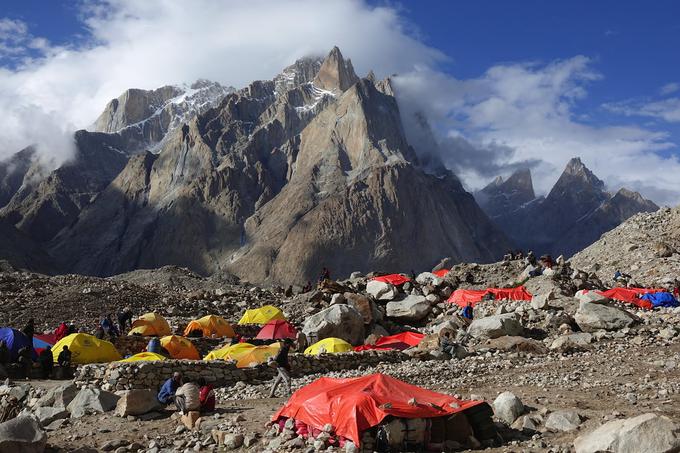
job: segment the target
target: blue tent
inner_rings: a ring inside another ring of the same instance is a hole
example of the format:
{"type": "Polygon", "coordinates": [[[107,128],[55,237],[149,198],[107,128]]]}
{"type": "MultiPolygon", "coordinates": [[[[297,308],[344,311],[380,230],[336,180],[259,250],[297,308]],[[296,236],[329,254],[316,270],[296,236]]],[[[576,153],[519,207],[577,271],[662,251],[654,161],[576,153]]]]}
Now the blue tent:
{"type": "Polygon", "coordinates": [[[30,348],[35,359],[35,352],[28,338],[23,333],[18,330],[10,328],[0,328],[0,340],[4,340],[5,343],[9,351],[10,360],[15,361],[18,356],[18,351],[25,346],[30,348]]]}
{"type": "Polygon", "coordinates": [[[676,298],[671,293],[667,292],[656,292],[654,293],[648,293],[641,296],[641,299],[645,299],[652,303],[653,307],[675,307],[680,306],[680,304],[676,298]]]}

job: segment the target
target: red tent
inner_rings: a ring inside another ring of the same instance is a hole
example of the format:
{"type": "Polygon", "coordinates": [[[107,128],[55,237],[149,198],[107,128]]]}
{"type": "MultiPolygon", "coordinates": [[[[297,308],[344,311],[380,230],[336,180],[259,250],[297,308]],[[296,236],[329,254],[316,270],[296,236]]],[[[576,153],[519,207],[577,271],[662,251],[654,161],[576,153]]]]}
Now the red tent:
{"type": "Polygon", "coordinates": [[[447,302],[456,304],[464,308],[469,302],[473,306],[484,299],[483,298],[489,294],[493,295],[495,301],[504,299],[515,300],[522,300],[529,301],[532,299],[532,295],[528,292],[524,286],[519,286],[514,288],[488,288],[484,290],[475,290],[459,289],[454,291],[449,298],[447,302]]]}
{"type": "Polygon", "coordinates": [[[282,417],[295,419],[321,431],[326,424],[332,424],[337,435],[347,438],[359,446],[362,432],[381,423],[387,415],[402,418],[428,418],[444,416],[460,412],[480,404],[487,404],[482,401],[463,401],[450,396],[421,388],[382,374],[373,374],[356,378],[335,379],[323,377],[300,389],[293,394],[288,401],[272,418],[275,422],[282,417]],[[409,404],[414,398],[416,403],[409,404]]]}
{"type": "Polygon", "coordinates": [[[270,340],[275,340],[289,338],[294,340],[297,336],[297,331],[288,321],[282,320],[272,320],[263,326],[257,335],[255,339],[270,340]]]}
{"type": "Polygon", "coordinates": [[[376,350],[403,350],[413,346],[417,346],[425,336],[424,334],[416,332],[403,332],[401,333],[389,336],[383,336],[376,341],[374,345],[361,345],[354,348],[355,351],[376,350]]]}
{"type": "Polygon", "coordinates": [[[392,284],[392,285],[399,286],[407,282],[411,281],[411,279],[400,274],[390,274],[373,278],[372,280],[379,281],[392,284]]]}
{"type": "Polygon", "coordinates": [[[436,275],[438,277],[442,278],[451,270],[447,269],[443,269],[436,271],[432,272],[432,274],[436,275]]]}
{"type": "Polygon", "coordinates": [[[641,308],[648,309],[652,309],[654,305],[649,301],[644,299],[640,299],[640,296],[647,293],[651,293],[664,292],[664,289],[633,288],[618,287],[603,291],[598,291],[598,293],[608,298],[635,305],[641,308]]]}

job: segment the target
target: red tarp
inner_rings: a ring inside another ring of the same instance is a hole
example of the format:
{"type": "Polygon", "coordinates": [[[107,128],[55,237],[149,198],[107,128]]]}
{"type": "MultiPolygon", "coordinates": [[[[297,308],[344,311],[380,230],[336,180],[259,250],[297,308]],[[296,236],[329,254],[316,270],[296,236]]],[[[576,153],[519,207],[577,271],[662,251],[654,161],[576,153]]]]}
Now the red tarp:
{"type": "Polygon", "coordinates": [[[401,333],[389,336],[383,336],[376,341],[374,345],[361,345],[354,348],[355,351],[374,350],[392,350],[394,349],[403,350],[413,346],[417,346],[424,337],[424,334],[416,332],[403,332],[401,333]]]}
{"type": "Polygon", "coordinates": [[[268,340],[287,339],[285,338],[296,339],[297,335],[297,331],[289,322],[282,320],[271,320],[261,328],[256,337],[257,339],[268,340]]]}
{"type": "Polygon", "coordinates": [[[449,298],[447,302],[456,304],[464,308],[469,302],[473,307],[479,302],[488,294],[492,294],[495,300],[509,299],[510,300],[522,300],[529,301],[532,299],[532,295],[528,292],[524,286],[519,286],[515,288],[488,288],[484,290],[475,290],[459,289],[454,291],[449,298]]]}
{"type": "Polygon", "coordinates": [[[411,279],[400,274],[390,274],[373,278],[373,280],[391,284],[397,286],[398,286],[410,281],[411,279]]]}
{"type": "Polygon", "coordinates": [[[608,298],[635,305],[641,308],[648,309],[652,309],[654,305],[649,301],[644,299],[640,299],[641,294],[663,292],[667,290],[661,289],[638,288],[618,287],[604,291],[596,291],[600,294],[608,298]]]}
{"type": "Polygon", "coordinates": [[[351,440],[359,447],[361,434],[365,430],[378,425],[387,415],[402,418],[428,418],[444,416],[460,412],[474,406],[485,403],[481,401],[463,401],[447,395],[430,391],[404,382],[383,374],[373,374],[356,378],[335,379],[323,377],[300,389],[293,394],[288,401],[271,419],[275,421],[282,417],[293,418],[321,431],[326,424],[332,424],[337,435],[351,440]],[[415,405],[407,404],[410,399],[415,399],[415,405]]]}
{"type": "Polygon", "coordinates": [[[442,269],[437,271],[431,272],[438,277],[442,278],[451,270],[447,269],[442,269]]]}

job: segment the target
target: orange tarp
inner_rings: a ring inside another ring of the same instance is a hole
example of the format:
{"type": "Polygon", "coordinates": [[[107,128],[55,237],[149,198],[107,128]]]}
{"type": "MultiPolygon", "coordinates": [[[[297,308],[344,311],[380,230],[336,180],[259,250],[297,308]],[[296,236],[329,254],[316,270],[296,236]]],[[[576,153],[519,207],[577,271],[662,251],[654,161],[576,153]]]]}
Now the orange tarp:
{"type": "Polygon", "coordinates": [[[459,289],[454,291],[446,302],[457,304],[462,307],[466,306],[469,302],[473,306],[482,301],[485,296],[492,293],[494,300],[510,299],[508,300],[523,300],[530,301],[532,296],[523,285],[515,288],[488,288],[484,290],[477,290],[459,289]]]}
{"type": "Polygon", "coordinates": [[[373,278],[372,280],[379,281],[386,283],[389,283],[393,285],[398,286],[410,281],[411,279],[400,274],[390,274],[373,278]]]}
{"type": "Polygon", "coordinates": [[[394,349],[403,350],[418,345],[425,335],[417,332],[403,332],[401,333],[389,336],[384,336],[380,338],[372,345],[361,345],[354,348],[355,351],[361,351],[373,349],[376,350],[387,350],[394,349]]]}
{"type": "Polygon", "coordinates": [[[390,416],[402,418],[428,418],[445,416],[463,411],[471,407],[485,403],[481,401],[463,401],[448,395],[438,393],[412,385],[383,374],[373,374],[356,378],[336,379],[323,377],[300,389],[293,394],[288,401],[271,419],[275,421],[282,417],[298,420],[314,428],[321,430],[327,424],[331,424],[335,429],[335,433],[351,440],[359,447],[362,432],[381,423],[384,418],[390,416]]]}
{"type": "Polygon", "coordinates": [[[447,269],[442,269],[437,271],[431,272],[438,277],[442,278],[451,270],[447,269]]]}
{"type": "Polygon", "coordinates": [[[662,289],[634,288],[628,287],[617,287],[604,291],[598,291],[598,293],[608,298],[632,304],[644,309],[653,309],[653,304],[649,301],[644,299],[640,299],[641,296],[647,293],[653,293],[666,291],[662,289]]]}

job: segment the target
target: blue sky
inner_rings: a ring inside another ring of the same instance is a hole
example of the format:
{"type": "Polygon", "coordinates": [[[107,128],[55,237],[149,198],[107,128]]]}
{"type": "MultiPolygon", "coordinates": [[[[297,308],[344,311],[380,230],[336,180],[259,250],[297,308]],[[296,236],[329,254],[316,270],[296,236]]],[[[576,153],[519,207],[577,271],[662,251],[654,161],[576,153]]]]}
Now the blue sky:
{"type": "Polygon", "coordinates": [[[547,192],[569,157],[579,155],[613,190],[626,185],[661,203],[680,203],[680,184],[673,175],[657,176],[660,168],[676,175],[680,170],[680,58],[680,2],[668,0],[644,1],[583,0],[557,1],[520,0],[418,1],[374,1],[252,0],[248,2],[213,0],[111,0],[85,1],[5,0],[0,9],[0,112],[9,125],[0,137],[0,158],[32,141],[52,157],[67,158],[71,131],[89,125],[107,101],[129,87],[153,88],[170,83],[187,82],[203,77],[239,87],[256,78],[269,78],[300,55],[325,52],[337,43],[362,75],[372,68],[381,76],[398,73],[395,83],[403,112],[424,111],[435,129],[443,160],[462,177],[467,187],[474,191],[498,174],[506,175],[517,167],[531,165],[538,191],[547,192]]]}

